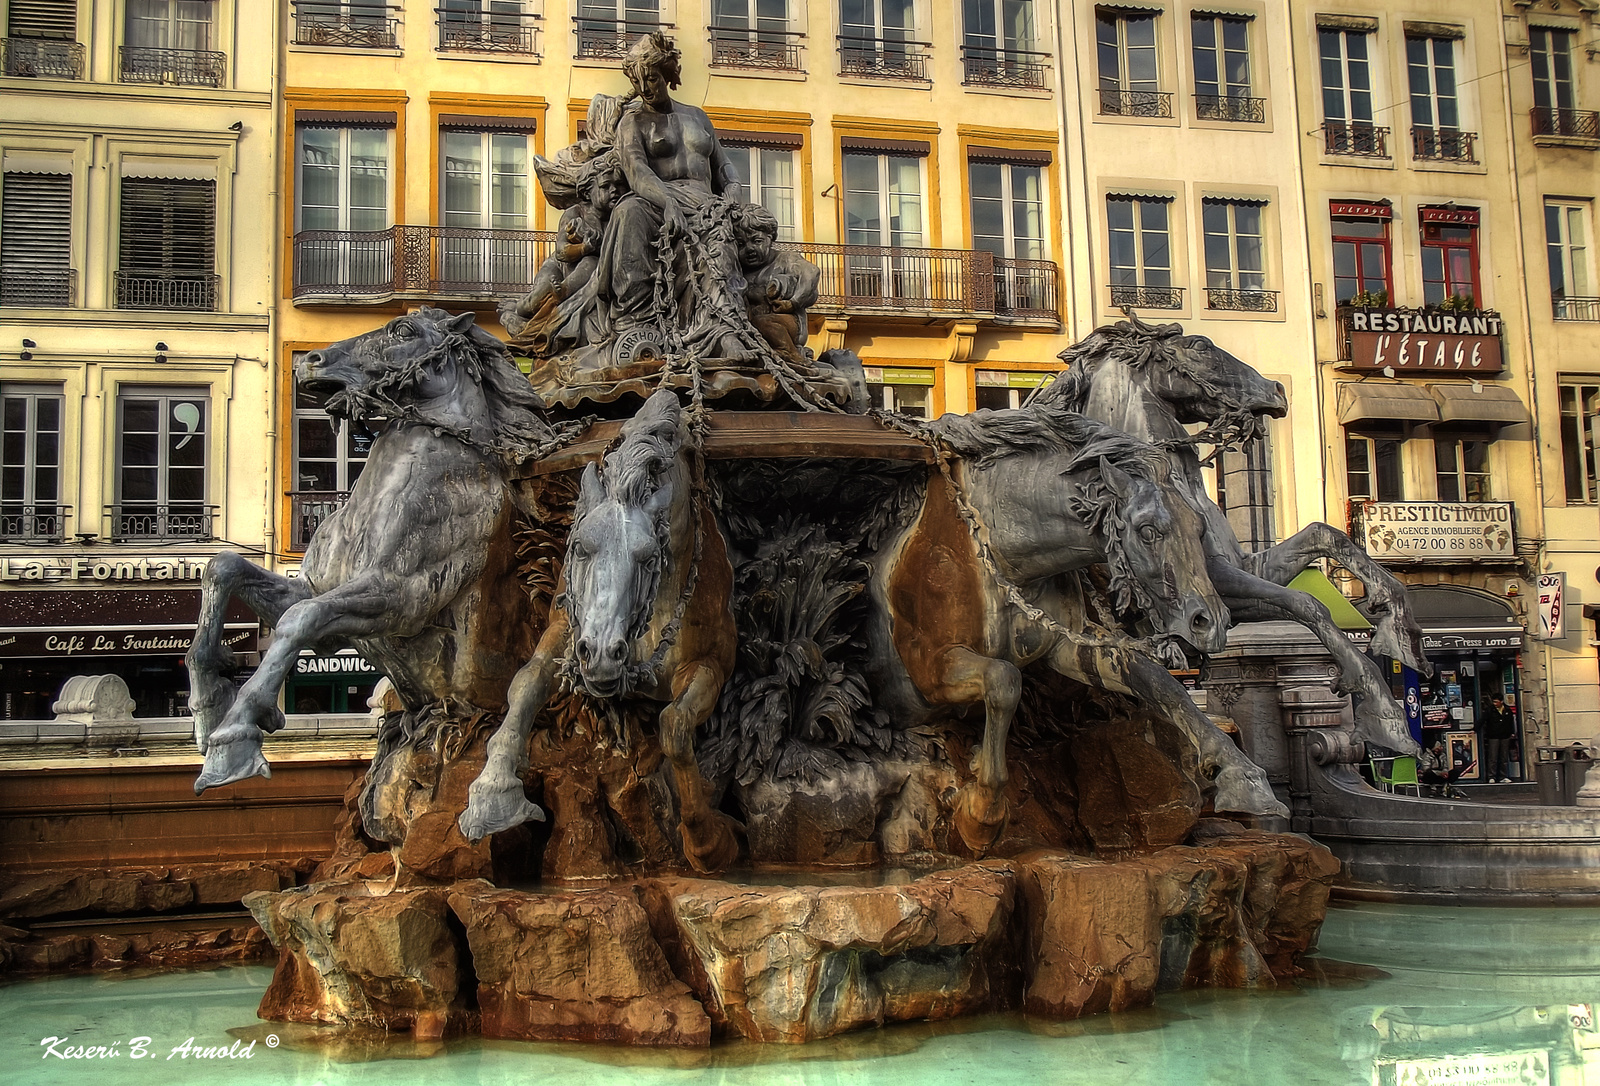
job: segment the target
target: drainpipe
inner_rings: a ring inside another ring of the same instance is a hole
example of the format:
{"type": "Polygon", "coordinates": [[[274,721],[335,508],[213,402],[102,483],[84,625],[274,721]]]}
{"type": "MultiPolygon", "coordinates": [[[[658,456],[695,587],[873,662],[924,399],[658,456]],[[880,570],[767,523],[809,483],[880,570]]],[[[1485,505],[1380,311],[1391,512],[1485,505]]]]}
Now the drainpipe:
{"type": "MultiPolygon", "coordinates": [[[[1063,203],[1063,266],[1062,299],[1071,298],[1066,332],[1070,340],[1079,332],[1076,262],[1078,230],[1074,229],[1075,218],[1082,226],[1086,245],[1091,234],[1087,213],[1079,213],[1079,200],[1074,198],[1070,172],[1075,168],[1083,178],[1082,199],[1087,200],[1088,175],[1084,141],[1081,137],[1081,108],[1076,119],[1069,113],[1067,88],[1074,87],[1074,101],[1082,85],[1079,75],[1077,50],[1067,46],[1075,41],[1076,3],[1055,4],[1054,13],[1057,63],[1056,85],[1059,117],[1062,190],[1059,195],[1063,203]],[[1080,135],[1076,142],[1077,155],[1073,154],[1073,133],[1080,135]],[[1072,79],[1068,79],[1067,66],[1069,59],[1072,66],[1072,79]]],[[[1091,302],[1090,323],[1092,328],[1093,270],[1091,261],[1088,270],[1091,302]]]]}

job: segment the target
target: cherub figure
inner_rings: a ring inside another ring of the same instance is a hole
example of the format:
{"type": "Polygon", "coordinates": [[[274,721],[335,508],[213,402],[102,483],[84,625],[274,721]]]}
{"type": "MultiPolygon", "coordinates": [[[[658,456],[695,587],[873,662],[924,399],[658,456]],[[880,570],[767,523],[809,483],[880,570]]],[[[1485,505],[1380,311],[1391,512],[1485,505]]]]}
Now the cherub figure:
{"type": "Polygon", "coordinates": [[[780,250],[776,246],[780,226],[769,210],[757,204],[743,204],[733,210],[734,228],[740,266],[746,282],[744,293],[751,323],[774,350],[791,363],[804,365],[805,359],[802,349],[807,337],[806,309],[817,300],[820,269],[798,254],[780,250]]]}

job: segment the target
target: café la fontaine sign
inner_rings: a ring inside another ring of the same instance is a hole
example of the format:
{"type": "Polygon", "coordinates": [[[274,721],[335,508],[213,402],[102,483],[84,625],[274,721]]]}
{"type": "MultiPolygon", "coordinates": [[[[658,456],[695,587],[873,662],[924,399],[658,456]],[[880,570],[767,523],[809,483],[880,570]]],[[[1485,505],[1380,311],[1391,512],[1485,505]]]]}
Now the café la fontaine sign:
{"type": "Polygon", "coordinates": [[[1455,375],[1478,377],[1502,372],[1502,320],[1498,313],[1488,310],[1445,311],[1410,309],[1351,308],[1343,315],[1349,342],[1347,368],[1361,372],[1425,373],[1430,376],[1455,375]]]}

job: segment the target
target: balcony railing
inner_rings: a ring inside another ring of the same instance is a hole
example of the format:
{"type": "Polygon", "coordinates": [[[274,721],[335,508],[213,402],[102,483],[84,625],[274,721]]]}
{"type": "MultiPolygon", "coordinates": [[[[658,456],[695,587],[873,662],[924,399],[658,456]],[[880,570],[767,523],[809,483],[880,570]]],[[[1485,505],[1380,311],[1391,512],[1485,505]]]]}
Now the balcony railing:
{"type": "Polygon", "coordinates": [[[439,48],[441,52],[467,52],[538,56],[538,15],[508,11],[491,11],[487,16],[441,8],[435,9],[439,20],[439,48]]]}
{"type": "Polygon", "coordinates": [[[1413,127],[1411,131],[1413,158],[1421,160],[1475,163],[1474,146],[1477,134],[1453,129],[1420,127],[1413,127]]]}
{"type": "Polygon", "coordinates": [[[1274,313],[1278,311],[1278,292],[1265,290],[1244,290],[1229,288],[1214,288],[1206,287],[1207,309],[1216,310],[1274,313]]]}
{"type": "Polygon", "coordinates": [[[133,270],[119,270],[114,273],[115,293],[115,309],[162,309],[169,310],[216,311],[220,277],[214,274],[133,270]]]}
{"type": "Polygon", "coordinates": [[[37,77],[74,80],[81,79],[84,71],[85,49],[82,44],[72,41],[44,38],[8,37],[0,40],[0,72],[10,77],[37,77]]]}
{"type": "Polygon", "coordinates": [[[1182,308],[1184,288],[1167,286],[1148,286],[1128,284],[1111,284],[1111,303],[1115,308],[1127,307],[1149,309],[1177,310],[1182,308]]]}
{"type": "Polygon", "coordinates": [[[838,40],[841,75],[912,81],[927,81],[928,50],[931,43],[896,39],[886,39],[839,35],[838,40]]]}
{"type": "Polygon", "coordinates": [[[186,541],[204,541],[212,538],[213,520],[217,506],[183,502],[164,505],[156,503],[131,502],[106,507],[111,520],[111,538],[116,541],[151,540],[186,541]]]}
{"type": "Polygon", "coordinates": [[[674,24],[633,19],[620,20],[575,16],[573,20],[576,38],[574,56],[579,59],[622,60],[640,37],[653,31],[671,29],[674,24]]]}
{"type": "Polygon", "coordinates": [[[338,0],[294,0],[294,44],[359,49],[394,49],[398,47],[399,8],[382,3],[343,2],[338,0]]]}
{"type": "Polygon", "coordinates": [[[6,501],[0,504],[0,540],[11,542],[25,541],[36,542],[60,541],[64,539],[66,516],[71,507],[52,503],[27,503],[6,501]]]}
{"type": "Polygon", "coordinates": [[[839,310],[872,309],[921,314],[991,316],[996,313],[995,258],[986,251],[843,245],[797,242],[782,247],[798,252],[821,269],[817,308],[839,310]]]}
{"type": "Polygon", "coordinates": [[[1323,123],[1324,147],[1326,154],[1385,159],[1390,157],[1387,142],[1390,129],[1367,124],[1328,120],[1323,123]]]}
{"type": "Polygon", "coordinates": [[[775,71],[801,71],[804,33],[712,26],[709,30],[712,67],[775,71]]]}
{"type": "Polygon", "coordinates": [[[73,269],[26,269],[8,268],[0,272],[0,305],[23,307],[73,307],[76,303],[77,272],[73,269]]]}
{"type": "Polygon", "coordinates": [[[1241,123],[1266,123],[1265,98],[1223,95],[1195,94],[1196,114],[1199,119],[1241,123]]]}
{"type": "Polygon", "coordinates": [[[553,251],[556,236],[553,232],[400,225],[381,231],[304,231],[294,236],[294,299],[335,297],[366,301],[404,296],[420,298],[453,297],[497,297],[527,292],[540,265],[553,251]]]}
{"type": "Polygon", "coordinates": [[[291,504],[291,516],[289,550],[297,552],[304,551],[317,527],[329,516],[348,501],[349,491],[299,491],[289,493],[291,504]]]}
{"type": "Polygon", "coordinates": [[[1059,321],[1058,293],[1058,267],[1053,261],[995,257],[995,312],[998,317],[1059,321]]]}
{"type": "Polygon", "coordinates": [[[1531,112],[1533,136],[1552,136],[1600,142],[1600,112],[1594,111],[1548,107],[1536,107],[1531,112]]]}
{"type": "Polygon", "coordinates": [[[1600,322],[1600,297],[1558,297],[1552,297],[1553,319],[1559,321],[1600,322]]]}
{"type": "Polygon", "coordinates": [[[962,48],[964,83],[968,85],[1010,88],[1042,89],[1046,87],[1051,53],[966,44],[962,48]]]}
{"type": "Polygon", "coordinates": [[[123,46],[120,50],[120,76],[121,82],[223,87],[226,75],[226,55],[221,52],[123,46]]]}

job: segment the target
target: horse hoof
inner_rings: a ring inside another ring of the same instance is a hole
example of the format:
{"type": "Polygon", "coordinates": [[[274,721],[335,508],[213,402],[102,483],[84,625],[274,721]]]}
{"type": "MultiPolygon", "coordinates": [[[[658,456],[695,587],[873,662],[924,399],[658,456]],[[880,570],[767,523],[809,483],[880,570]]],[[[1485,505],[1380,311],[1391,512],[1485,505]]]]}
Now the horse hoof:
{"type": "Polygon", "coordinates": [[[270,766],[261,751],[259,735],[253,739],[242,737],[225,742],[212,741],[209,745],[201,771],[194,784],[195,795],[200,795],[210,788],[223,786],[253,777],[271,778],[270,766]]]}
{"type": "Polygon", "coordinates": [[[1230,770],[1225,770],[1216,777],[1213,804],[1216,811],[1251,815],[1258,817],[1271,817],[1288,818],[1289,809],[1278,800],[1266,780],[1249,776],[1230,770]]]}
{"type": "Polygon", "coordinates": [[[458,817],[458,829],[474,845],[491,834],[506,830],[529,821],[544,821],[546,817],[541,808],[527,800],[519,780],[513,788],[480,791],[470,788],[467,809],[458,817]]]}
{"type": "Polygon", "coordinates": [[[724,870],[736,863],[740,855],[739,841],[732,820],[719,812],[714,812],[713,817],[697,831],[692,831],[687,824],[680,824],[679,829],[685,856],[692,868],[699,874],[710,874],[724,870]]]}
{"type": "Polygon", "coordinates": [[[1009,807],[1003,795],[995,795],[991,798],[985,798],[985,790],[970,784],[958,798],[954,813],[954,824],[964,844],[977,857],[984,856],[999,838],[1008,823],[1009,807]]]}

